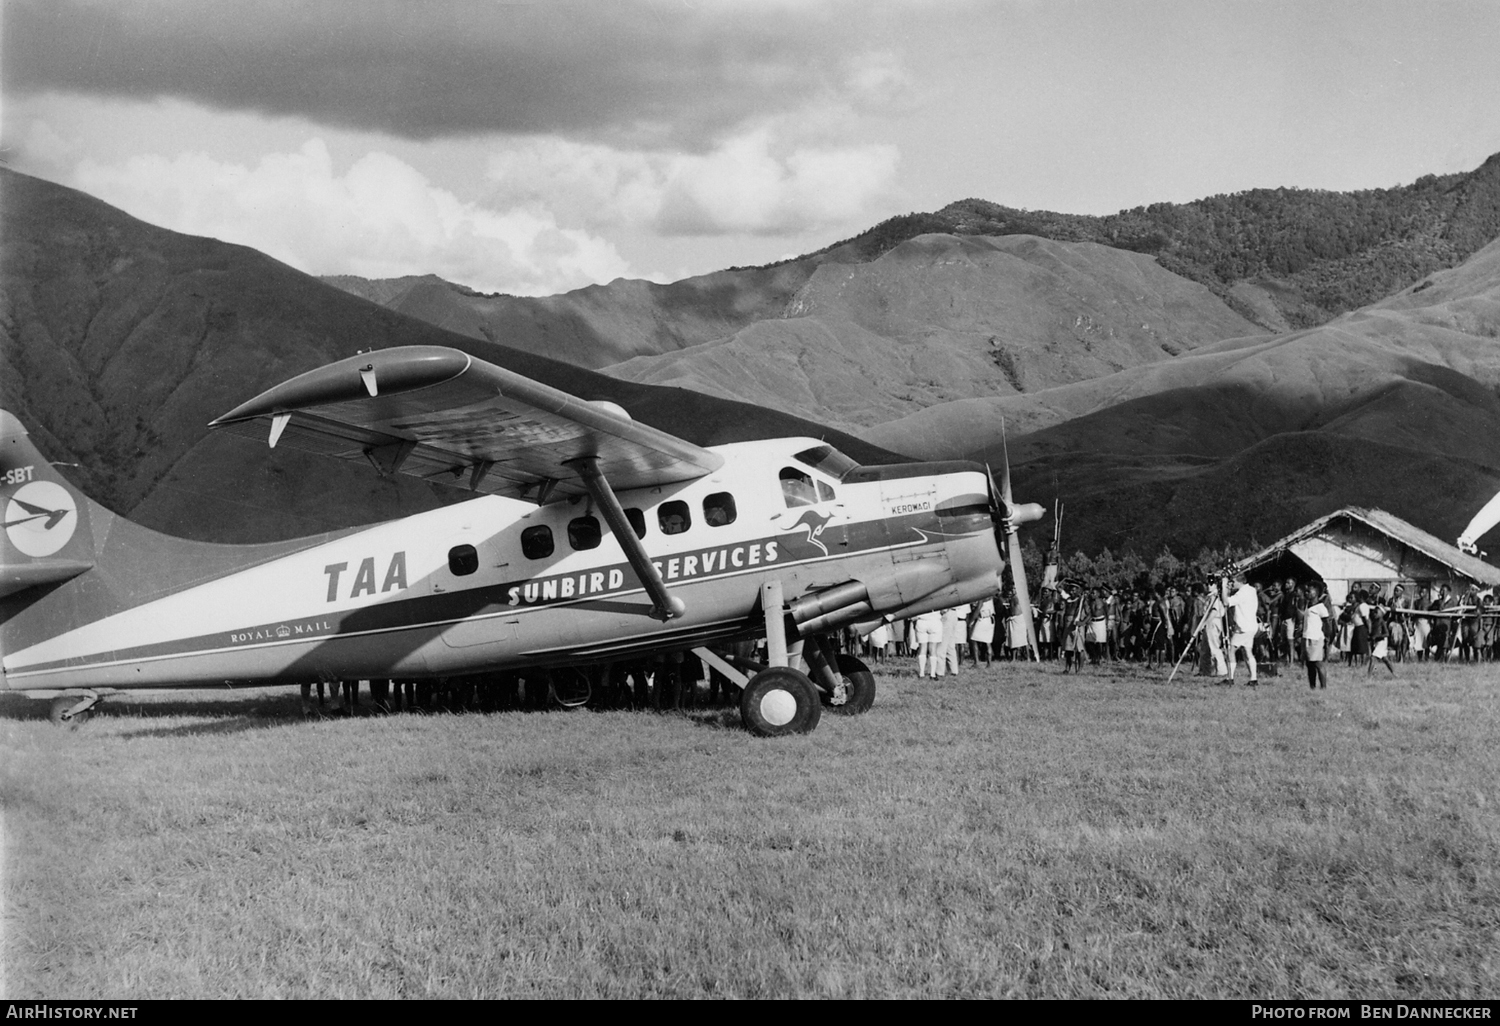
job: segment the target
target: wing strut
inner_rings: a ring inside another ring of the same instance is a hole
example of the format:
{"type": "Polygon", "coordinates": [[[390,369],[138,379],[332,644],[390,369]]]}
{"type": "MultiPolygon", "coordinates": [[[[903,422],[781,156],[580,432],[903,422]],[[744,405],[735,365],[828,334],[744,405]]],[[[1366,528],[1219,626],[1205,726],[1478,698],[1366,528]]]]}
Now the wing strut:
{"type": "Polygon", "coordinates": [[[681,599],[670,594],[659,572],[650,560],[641,541],[629,523],[615,494],[599,467],[599,456],[587,456],[567,462],[577,468],[582,480],[623,549],[627,559],[653,602],[651,617],[665,621],[684,615],[685,605],[681,599]]]}

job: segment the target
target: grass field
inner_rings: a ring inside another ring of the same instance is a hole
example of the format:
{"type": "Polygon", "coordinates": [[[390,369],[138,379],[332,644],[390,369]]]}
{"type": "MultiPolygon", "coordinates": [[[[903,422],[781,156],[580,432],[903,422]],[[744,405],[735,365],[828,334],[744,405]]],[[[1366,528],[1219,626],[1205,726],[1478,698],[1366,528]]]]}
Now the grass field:
{"type": "Polygon", "coordinates": [[[864,718],[825,717],[814,735],[770,741],[747,736],[734,712],[415,715],[303,722],[292,690],[117,698],[77,733],[52,729],[39,702],[0,700],[4,831],[4,990],[9,997],[763,997],[1492,997],[1500,992],[1500,672],[1406,665],[1396,679],[1334,670],[1329,691],[1314,694],[1292,676],[1251,691],[1128,668],[1091,677],[1003,666],[935,684],[880,670],[881,698],[864,718]]]}

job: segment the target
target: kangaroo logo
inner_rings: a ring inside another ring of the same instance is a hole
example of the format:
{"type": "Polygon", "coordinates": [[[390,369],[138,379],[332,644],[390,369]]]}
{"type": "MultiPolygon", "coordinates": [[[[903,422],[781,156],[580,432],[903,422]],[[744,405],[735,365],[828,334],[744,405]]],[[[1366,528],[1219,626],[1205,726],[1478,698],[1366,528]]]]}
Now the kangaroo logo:
{"type": "Polygon", "coordinates": [[[783,530],[792,531],[802,528],[806,530],[805,539],[819,549],[825,557],[829,551],[819,539],[825,528],[834,518],[820,514],[814,510],[806,510],[797,521],[783,530]]]}
{"type": "Polygon", "coordinates": [[[4,527],[11,544],[23,554],[33,557],[49,556],[61,550],[73,536],[78,520],[75,500],[65,488],[53,482],[35,481],[21,487],[11,496],[5,511],[4,527]]]}

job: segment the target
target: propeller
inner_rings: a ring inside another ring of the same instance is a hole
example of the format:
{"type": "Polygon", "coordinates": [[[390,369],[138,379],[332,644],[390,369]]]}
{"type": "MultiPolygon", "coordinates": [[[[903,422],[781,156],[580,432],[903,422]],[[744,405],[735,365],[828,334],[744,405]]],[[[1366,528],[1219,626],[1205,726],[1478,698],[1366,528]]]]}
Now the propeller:
{"type": "MultiPolygon", "coordinates": [[[[1033,659],[1040,660],[1030,597],[1023,562],[1018,530],[1020,524],[1038,521],[1047,511],[1037,503],[1016,504],[1012,493],[1008,453],[1004,424],[1002,419],[1002,446],[1004,461],[1000,498],[1004,505],[1004,515],[997,524],[997,532],[1005,535],[1012,577],[1016,590],[1018,614],[1021,618],[1033,659]]],[[[992,490],[994,486],[993,475],[987,466],[992,490]]]]}

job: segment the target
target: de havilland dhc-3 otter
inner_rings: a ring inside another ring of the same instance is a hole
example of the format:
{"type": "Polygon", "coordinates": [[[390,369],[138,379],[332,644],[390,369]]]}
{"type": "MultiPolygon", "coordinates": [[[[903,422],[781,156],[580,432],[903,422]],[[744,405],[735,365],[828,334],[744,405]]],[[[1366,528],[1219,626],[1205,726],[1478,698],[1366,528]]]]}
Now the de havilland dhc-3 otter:
{"type": "Polygon", "coordinates": [[[633,420],[615,404],[586,401],[450,348],[409,346],[364,353],[302,374],[253,398],[211,424],[278,444],[372,464],[381,473],[466,481],[474,499],[389,522],[266,545],[218,545],[171,538],[120,518],[73,488],[35,448],[17,417],[0,410],[0,503],[5,513],[0,569],[0,648],[4,689],[53,700],[53,720],[78,722],[102,696],[123,689],[383,678],[431,678],[563,666],[605,667],[614,662],[692,650],[743,688],[741,711],[748,729],[769,736],[815,728],[822,708],[863,713],[874,699],[874,678],[859,660],[835,652],[822,635],[984,599],[998,589],[1007,545],[1023,616],[1030,616],[1015,530],[1044,511],[1011,501],[1008,467],[998,490],[985,466],[964,461],[863,467],[816,438],[787,438],[701,447],[633,420]],[[713,650],[722,643],[764,637],[769,666],[736,665],[713,650]]]}

